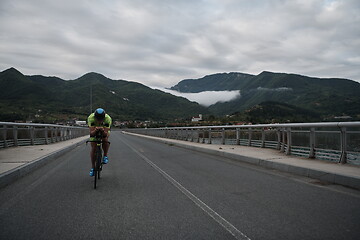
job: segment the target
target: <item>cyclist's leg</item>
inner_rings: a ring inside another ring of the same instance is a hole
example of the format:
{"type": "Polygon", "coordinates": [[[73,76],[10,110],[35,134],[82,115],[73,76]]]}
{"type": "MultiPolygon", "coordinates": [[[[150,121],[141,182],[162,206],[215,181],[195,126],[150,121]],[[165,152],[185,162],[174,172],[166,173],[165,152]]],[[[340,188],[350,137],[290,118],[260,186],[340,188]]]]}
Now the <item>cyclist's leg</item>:
{"type": "Polygon", "coordinates": [[[108,137],[104,137],[106,138],[103,138],[104,143],[102,144],[102,148],[104,153],[103,160],[103,164],[107,164],[109,161],[107,154],[108,154],[109,146],[110,144],[106,141],[108,141],[108,137]]]}
{"type": "Polygon", "coordinates": [[[107,156],[109,148],[109,145],[111,144],[107,143],[108,139],[108,137],[104,138],[103,137],[103,141],[105,141],[102,145],[103,150],[104,152],[104,156],[107,156]]]}
{"type": "Polygon", "coordinates": [[[107,157],[108,152],[109,148],[110,143],[109,145],[108,140],[108,139],[110,135],[110,130],[109,128],[105,128],[105,133],[106,137],[103,137],[104,144],[103,142],[102,146],[104,153],[104,157],[107,157]]]}

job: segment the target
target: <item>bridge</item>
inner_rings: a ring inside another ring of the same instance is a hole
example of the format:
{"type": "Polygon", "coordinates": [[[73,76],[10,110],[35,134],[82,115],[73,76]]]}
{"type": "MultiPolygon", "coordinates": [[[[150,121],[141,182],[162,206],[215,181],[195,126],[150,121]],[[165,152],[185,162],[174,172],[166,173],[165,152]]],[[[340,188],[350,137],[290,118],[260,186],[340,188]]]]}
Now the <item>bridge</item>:
{"type": "Polygon", "coordinates": [[[216,126],[200,128],[146,129],[130,131],[111,131],[110,163],[106,165],[97,189],[92,189],[92,179],[87,175],[90,167],[89,153],[90,147],[85,144],[87,129],[65,127],[49,125],[16,125],[1,123],[3,127],[3,147],[0,151],[0,239],[360,239],[360,168],[356,164],[356,148],[350,147],[358,134],[356,126],[337,125],[336,135],[340,145],[336,150],[319,148],[319,139],[316,135],[331,131],[329,124],[323,129],[313,126],[297,128],[293,126],[278,126],[288,132],[280,132],[272,126],[247,126],[243,128],[216,126]],[[311,139],[315,134],[314,148],[295,145],[297,134],[302,139],[304,134],[311,139]],[[317,160],[316,156],[326,156],[322,152],[329,152],[328,160],[317,160]],[[247,135],[247,141],[242,135],[247,135]]]}

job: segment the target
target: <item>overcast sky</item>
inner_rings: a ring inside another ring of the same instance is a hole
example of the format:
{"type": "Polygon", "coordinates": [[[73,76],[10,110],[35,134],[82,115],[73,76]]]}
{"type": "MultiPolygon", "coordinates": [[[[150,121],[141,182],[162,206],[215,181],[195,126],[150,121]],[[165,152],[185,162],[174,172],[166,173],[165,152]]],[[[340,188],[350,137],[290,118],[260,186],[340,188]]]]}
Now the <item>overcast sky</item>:
{"type": "Polygon", "coordinates": [[[97,72],[113,79],[122,79],[140,82],[149,86],[169,87],[186,78],[198,78],[218,72],[239,72],[258,74],[263,71],[294,73],[317,77],[339,77],[360,81],[360,0],[156,0],[18,0],[0,0],[0,72],[13,66],[26,75],[40,74],[47,76],[56,76],[66,79],[75,79],[88,72],[97,72]]]}

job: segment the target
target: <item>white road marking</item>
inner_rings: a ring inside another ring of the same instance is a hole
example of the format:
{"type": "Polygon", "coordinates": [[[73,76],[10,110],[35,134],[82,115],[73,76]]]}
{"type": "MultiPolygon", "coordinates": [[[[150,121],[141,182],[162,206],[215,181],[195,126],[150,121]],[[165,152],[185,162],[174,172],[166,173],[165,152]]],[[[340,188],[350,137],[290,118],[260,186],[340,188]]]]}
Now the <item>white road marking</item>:
{"type": "Polygon", "coordinates": [[[126,145],[157,171],[166,179],[177,188],[187,197],[192,201],[207,214],[212,218],[226,230],[236,238],[236,239],[241,240],[250,240],[250,238],[240,231],[237,228],[211,208],[197,197],[188,190],[173,178],[154,163],[152,161],[142,154],[129,144],[121,139],[122,142],[126,145]]]}

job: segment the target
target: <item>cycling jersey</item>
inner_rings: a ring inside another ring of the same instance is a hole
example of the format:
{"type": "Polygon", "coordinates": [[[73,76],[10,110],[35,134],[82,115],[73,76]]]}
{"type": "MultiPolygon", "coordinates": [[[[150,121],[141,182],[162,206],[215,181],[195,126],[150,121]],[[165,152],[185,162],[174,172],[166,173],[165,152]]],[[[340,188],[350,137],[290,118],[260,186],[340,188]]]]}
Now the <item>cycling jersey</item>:
{"type": "Polygon", "coordinates": [[[89,115],[87,122],[89,127],[101,127],[110,128],[112,124],[112,120],[110,116],[107,114],[105,115],[105,119],[100,124],[95,118],[95,114],[93,113],[89,115]]]}

